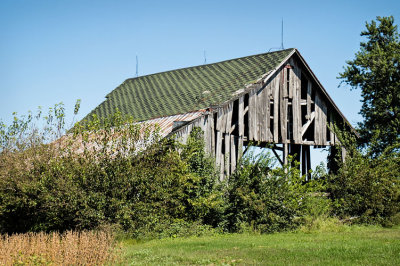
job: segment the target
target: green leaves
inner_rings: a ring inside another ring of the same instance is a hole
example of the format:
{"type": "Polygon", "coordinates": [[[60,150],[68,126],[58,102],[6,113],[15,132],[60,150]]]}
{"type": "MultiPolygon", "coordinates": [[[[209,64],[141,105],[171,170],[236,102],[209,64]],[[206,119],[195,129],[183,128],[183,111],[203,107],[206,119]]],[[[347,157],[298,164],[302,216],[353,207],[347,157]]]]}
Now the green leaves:
{"type": "Polygon", "coordinates": [[[400,141],[400,48],[399,35],[397,27],[394,23],[394,18],[392,17],[377,17],[377,21],[366,22],[366,29],[360,35],[367,38],[367,42],[360,42],[360,51],[357,52],[354,60],[346,61],[347,65],[339,76],[343,83],[347,83],[355,89],[361,89],[362,103],[360,114],[364,117],[364,121],[358,124],[361,136],[360,143],[365,146],[370,146],[374,155],[380,154],[386,146],[390,146],[400,141]]]}

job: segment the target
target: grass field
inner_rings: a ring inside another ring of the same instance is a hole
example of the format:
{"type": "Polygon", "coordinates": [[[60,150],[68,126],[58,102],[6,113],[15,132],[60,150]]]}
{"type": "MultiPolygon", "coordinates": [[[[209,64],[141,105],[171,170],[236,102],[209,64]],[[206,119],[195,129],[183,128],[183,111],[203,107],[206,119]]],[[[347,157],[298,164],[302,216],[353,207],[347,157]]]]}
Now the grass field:
{"type": "Polygon", "coordinates": [[[235,265],[251,264],[276,265],[400,265],[400,228],[390,229],[385,229],[377,227],[345,227],[338,232],[288,233],[280,233],[267,235],[245,234],[220,235],[215,236],[154,240],[148,242],[138,243],[128,240],[124,242],[124,264],[131,265],[143,264],[164,265],[178,264],[189,265],[197,264],[210,265],[235,265]]]}

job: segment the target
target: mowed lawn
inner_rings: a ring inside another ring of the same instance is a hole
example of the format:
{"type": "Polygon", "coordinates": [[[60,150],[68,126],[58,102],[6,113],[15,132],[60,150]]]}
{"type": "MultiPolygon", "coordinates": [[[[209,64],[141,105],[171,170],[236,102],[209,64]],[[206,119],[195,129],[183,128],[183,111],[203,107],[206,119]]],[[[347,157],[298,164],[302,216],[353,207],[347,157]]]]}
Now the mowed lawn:
{"type": "Polygon", "coordinates": [[[272,265],[400,265],[400,228],[392,229],[386,229],[374,227],[359,227],[345,230],[341,232],[281,233],[262,235],[250,234],[235,234],[201,237],[154,240],[143,243],[124,242],[124,265],[169,265],[173,264],[184,265],[202,264],[207,265],[244,265],[249,264],[272,265]]]}

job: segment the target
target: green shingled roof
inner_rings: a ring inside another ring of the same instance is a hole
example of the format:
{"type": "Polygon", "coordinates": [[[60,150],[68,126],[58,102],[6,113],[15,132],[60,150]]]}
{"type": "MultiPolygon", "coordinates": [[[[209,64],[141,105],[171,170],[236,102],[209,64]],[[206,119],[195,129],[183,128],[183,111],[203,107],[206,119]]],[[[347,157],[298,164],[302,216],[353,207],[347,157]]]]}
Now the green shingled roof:
{"type": "Polygon", "coordinates": [[[255,55],[220,62],[216,63],[180,69],[127,79],[119,86],[108,94],[105,101],[95,108],[86,118],[90,118],[94,113],[101,117],[106,117],[110,115],[118,108],[122,113],[132,115],[134,119],[139,121],[146,120],[153,118],[185,113],[206,108],[212,105],[217,105],[230,99],[235,91],[244,88],[245,85],[256,80],[280,64],[294,49],[289,49],[280,51],[255,55]]]}

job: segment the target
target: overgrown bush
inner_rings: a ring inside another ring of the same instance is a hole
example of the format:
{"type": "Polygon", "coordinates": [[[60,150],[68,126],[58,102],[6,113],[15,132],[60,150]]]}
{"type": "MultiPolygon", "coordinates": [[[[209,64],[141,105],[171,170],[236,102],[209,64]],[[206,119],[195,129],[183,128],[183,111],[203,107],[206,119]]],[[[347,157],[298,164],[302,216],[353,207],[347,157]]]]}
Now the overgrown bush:
{"type": "Polygon", "coordinates": [[[347,157],[345,162],[340,168],[337,173],[330,176],[328,187],[333,201],[334,213],[344,219],[351,218],[352,222],[365,223],[379,223],[385,225],[390,225],[392,220],[400,211],[400,154],[397,152],[388,152],[396,149],[392,147],[378,157],[374,158],[356,151],[352,155],[347,157]]]}
{"type": "Polygon", "coordinates": [[[260,154],[256,156],[245,156],[241,162],[238,169],[230,178],[228,184],[228,208],[226,214],[227,227],[231,231],[237,232],[249,228],[261,232],[272,232],[293,229],[303,222],[306,216],[314,215],[312,209],[326,208],[326,202],[320,203],[320,206],[313,206],[312,202],[317,200],[319,196],[315,192],[322,190],[322,183],[316,180],[305,182],[305,176],[300,175],[298,162],[290,162],[286,167],[279,167],[272,169],[273,162],[272,158],[264,154],[260,154]]]}
{"type": "MultiPolygon", "coordinates": [[[[212,159],[206,156],[200,130],[194,130],[185,146],[170,140],[160,140],[152,133],[147,132],[145,125],[131,124],[117,112],[112,117],[104,122],[96,118],[84,125],[76,125],[69,135],[50,143],[39,142],[34,145],[21,147],[8,142],[0,156],[0,230],[4,233],[35,231],[63,231],[73,229],[92,229],[104,224],[120,224],[123,229],[137,236],[157,231],[167,230],[167,226],[190,223],[209,224],[214,226],[219,223],[223,194],[217,189],[216,176],[212,159]],[[154,140],[146,144],[146,150],[137,148],[141,138],[154,140]]],[[[184,231],[188,228],[185,224],[184,231]]]]}

